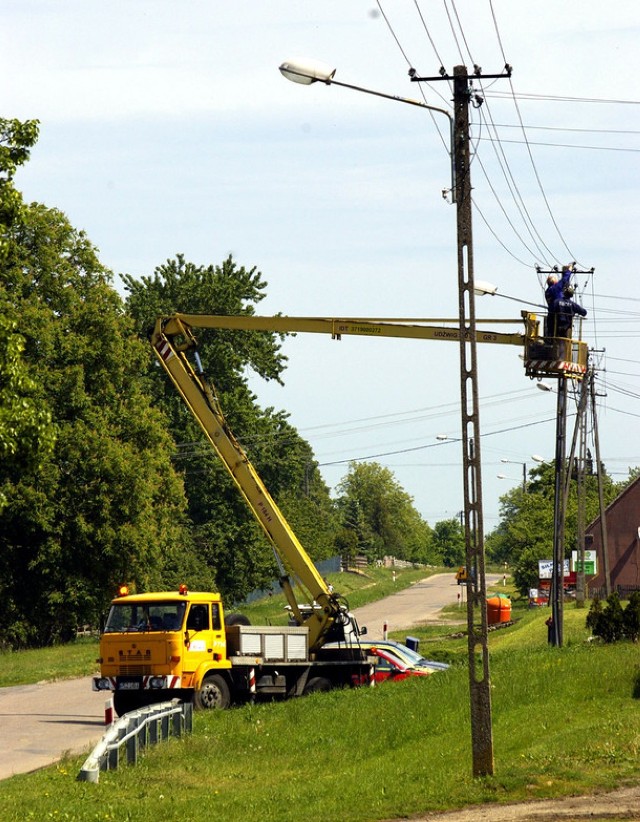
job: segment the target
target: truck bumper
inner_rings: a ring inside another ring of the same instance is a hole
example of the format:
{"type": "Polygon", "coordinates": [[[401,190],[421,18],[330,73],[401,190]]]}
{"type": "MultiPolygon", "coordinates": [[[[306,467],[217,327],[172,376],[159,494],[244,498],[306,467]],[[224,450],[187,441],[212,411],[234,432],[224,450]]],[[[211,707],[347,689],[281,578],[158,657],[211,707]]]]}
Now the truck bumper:
{"type": "Polygon", "coordinates": [[[165,676],[113,677],[93,677],[92,682],[92,691],[126,691],[135,692],[153,690],[168,690],[181,689],[182,685],[181,677],[170,675],[165,676]]]}

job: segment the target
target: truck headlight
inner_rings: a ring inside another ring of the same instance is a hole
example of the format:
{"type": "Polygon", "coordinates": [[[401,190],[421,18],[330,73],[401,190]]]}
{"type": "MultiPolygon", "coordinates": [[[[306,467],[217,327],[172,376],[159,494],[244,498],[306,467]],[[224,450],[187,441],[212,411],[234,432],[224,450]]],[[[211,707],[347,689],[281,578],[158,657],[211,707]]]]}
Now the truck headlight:
{"type": "Polygon", "coordinates": [[[161,689],[165,687],[165,677],[151,677],[149,681],[149,687],[153,689],[161,689]]]}
{"type": "Polygon", "coordinates": [[[96,690],[111,690],[111,683],[109,679],[104,677],[100,677],[98,678],[94,678],[94,685],[96,690]]]}

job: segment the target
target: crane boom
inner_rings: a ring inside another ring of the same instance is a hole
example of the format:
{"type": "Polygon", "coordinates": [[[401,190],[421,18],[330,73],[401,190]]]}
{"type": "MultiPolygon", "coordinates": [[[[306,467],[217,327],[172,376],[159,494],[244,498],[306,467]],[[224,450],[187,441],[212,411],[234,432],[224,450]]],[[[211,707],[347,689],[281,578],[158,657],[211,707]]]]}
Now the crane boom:
{"type": "MultiPolygon", "coordinates": [[[[297,623],[308,627],[310,648],[315,649],[348,625],[351,619],[341,598],[330,589],[292,529],[226,422],[212,383],[206,379],[197,352],[197,341],[192,329],[223,329],[285,333],[299,332],[329,334],[334,340],[350,334],[357,336],[458,341],[461,332],[456,319],[398,319],[342,318],[234,315],[204,315],[176,313],[157,319],[150,337],[154,352],[231,476],[280,560],[318,607],[302,613],[287,575],[282,577],[281,584],[297,623]],[[195,369],[188,357],[189,352],[194,355],[195,369]]],[[[524,322],[524,334],[476,330],[476,341],[482,343],[515,345],[529,347],[540,344],[539,323],[535,314],[523,311],[519,320],[480,320],[476,322],[507,323],[524,322]]]]}
{"type": "MultiPolygon", "coordinates": [[[[461,338],[457,320],[437,318],[429,319],[323,318],[319,317],[259,316],[244,315],[238,316],[199,315],[177,313],[160,321],[165,334],[172,336],[179,334],[189,338],[191,328],[273,331],[279,333],[294,333],[298,332],[327,334],[338,340],[344,335],[389,337],[456,341],[461,338]],[[433,325],[433,323],[456,323],[455,327],[444,325],[433,325]]],[[[525,335],[521,333],[511,333],[476,331],[477,342],[515,345],[524,346],[525,335]]],[[[485,320],[480,322],[515,324],[523,320],[485,320]]],[[[536,324],[535,315],[528,315],[536,324]]]]}

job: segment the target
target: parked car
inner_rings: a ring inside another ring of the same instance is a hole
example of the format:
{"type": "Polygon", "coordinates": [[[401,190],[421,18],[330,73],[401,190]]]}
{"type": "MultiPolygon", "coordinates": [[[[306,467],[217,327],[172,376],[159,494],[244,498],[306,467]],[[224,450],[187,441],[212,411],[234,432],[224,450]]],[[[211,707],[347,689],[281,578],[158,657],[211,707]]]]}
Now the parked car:
{"type": "MultiPolygon", "coordinates": [[[[365,649],[369,655],[377,657],[377,663],[374,670],[374,680],[376,684],[386,681],[397,681],[416,676],[429,676],[434,672],[426,668],[411,667],[403,663],[397,656],[386,649],[378,646],[374,643],[366,643],[372,646],[365,649]]],[[[353,685],[365,685],[369,683],[369,678],[365,675],[357,675],[353,677],[353,685]]]]}
{"type": "MultiPolygon", "coordinates": [[[[449,664],[423,658],[420,654],[403,644],[392,640],[364,640],[360,639],[357,644],[360,649],[379,657],[378,668],[384,660],[395,660],[397,664],[418,674],[429,674],[448,669],[449,664]]],[[[343,643],[330,643],[327,647],[345,647],[343,643]]]]}
{"type": "Polygon", "coordinates": [[[415,667],[425,667],[435,672],[449,669],[450,665],[446,663],[426,658],[421,655],[415,650],[402,643],[391,640],[383,640],[378,642],[378,646],[388,649],[390,653],[397,654],[400,659],[415,667]]]}
{"type": "Polygon", "coordinates": [[[446,663],[438,662],[434,660],[426,659],[417,652],[403,644],[392,640],[368,640],[360,642],[360,646],[366,650],[373,646],[384,650],[398,659],[401,663],[410,667],[425,668],[433,672],[445,670],[451,667],[446,663]]]}

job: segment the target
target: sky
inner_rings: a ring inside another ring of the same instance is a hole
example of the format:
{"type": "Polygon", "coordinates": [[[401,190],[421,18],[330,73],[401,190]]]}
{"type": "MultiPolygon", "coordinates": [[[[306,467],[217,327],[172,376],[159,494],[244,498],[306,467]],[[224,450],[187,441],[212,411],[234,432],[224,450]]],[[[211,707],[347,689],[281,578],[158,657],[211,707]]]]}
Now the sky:
{"type": "MultiPolygon", "coordinates": [[[[576,260],[580,271],[577,295],[589,313],[581,331],[597,366],[598,428],[602,460],[617,481],[639,463],[640,356],[637,352],[640,286],[636,272],[640,143],[640,103],[632,61],[640,35],[640,14],[635,0],[605,4],[591,0],[384,0],[269,1],[176,0],[5,0],[0,7],[1,117],[40,120],[40,139],[15,183],[27,199],[61,209],[98,246],[101,261],[117,275],[145,276],[178,252],[197,265],[219,264],[231,253],[237,264],[260,269],[269,286],[259,313],[333,317],[457,317],[456,213],[445,191],[451,186],[446,116],[335,86],[293,84],[282,78],[277,66],[292,57],[320,60],[337,68],[335,80],[451,109],[450,83],[412,84],[407,69],[431,78],[462,64],[497,75],[510,63],[513,77],[475,81],[471,123],[475,279],[496,284],[497,296],[477,298],[477,318],[514,319],[513,331],[521,330],[519,311],[543,306],[540,269],[576,260]]],[[[456,516],[462,507],[458,344],[448,342],[296,336],[285,343],[288,365],[282,386],[250,377],[260,404],[286,410],[294,427],[310,442],[327,484],[335,491],[353,460],[367,459],[388,467],[430,524],[456,516]]],[[[532,455],[554,458],[556,397],[525,376],[519,347],[478,345],[484,523],[487,533],[499,523],[500,498],[536,465],[532,455]]]]}

